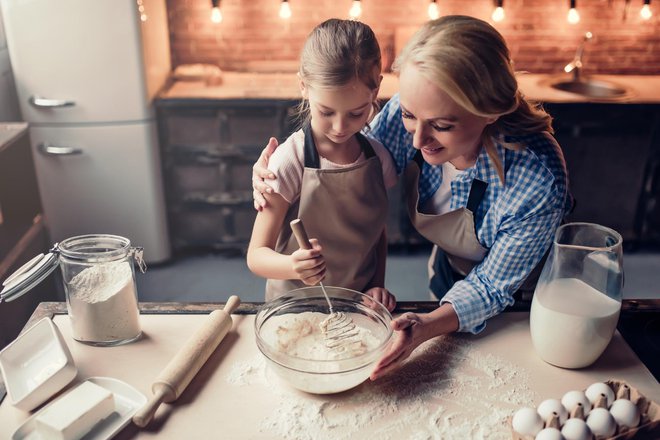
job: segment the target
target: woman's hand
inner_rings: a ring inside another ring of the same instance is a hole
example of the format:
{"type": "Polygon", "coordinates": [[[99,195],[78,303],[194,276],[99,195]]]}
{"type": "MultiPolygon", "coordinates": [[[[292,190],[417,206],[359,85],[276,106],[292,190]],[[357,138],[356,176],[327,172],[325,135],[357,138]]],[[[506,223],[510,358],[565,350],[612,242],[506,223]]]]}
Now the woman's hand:
{"type": "Polygon", "coordinates": [[[393,311],[396,305],[396,297],[386,289],[382,287],[374,287],[369,289],[364,293],[379,302],[385,306],[389,312],[393,311]]]}
{"type": "Polygon", "coordinates": [[[420,345],[431,338],[456,331],[459,327],[459,320],[451,303],[443,303],[440,307],[427,314],[405,313],[391,322],[392,329],[397,333],[396,339],[385,354],[376,365],[370,376],[370,380],[375,380],[395,369],[420,345]]]}
{"type": "Polygon", "coordinates": [[[326,263],[321,253],[322,249],[317,239],[309,239],[312,249],[304,249],[300,248],[291,254],[292,266],[293,270],[297,274],[299,279],[308,285],[316,285],[325,278],[326,268],[326,263]]]}
{"type": "Polygon", "coordinates": [[[269,158],[278,146],[278,140],[271,136],[267,145],[256,162],[253,166],[252,180],[253,192],[253,200],[254,206],[257,211],[260,211],[268,204],[262,193],[272,193],[273,191],[271,187],[265,182],[265,179],[275,179],[276,177],[272,172],[267,169],[269,158]]]}
{"type": "Polygon", "coordinates": [[[392,327],[397,333],[397,337],[386,353],[377,364],[370,376],[370,380],[375,380],[383,376],[389,372],[397,368],[403,361],[409,357],[413,350],[426,340],[423,336],[423,322],[419,314],[408,312],[390,322],[392,327]]]}

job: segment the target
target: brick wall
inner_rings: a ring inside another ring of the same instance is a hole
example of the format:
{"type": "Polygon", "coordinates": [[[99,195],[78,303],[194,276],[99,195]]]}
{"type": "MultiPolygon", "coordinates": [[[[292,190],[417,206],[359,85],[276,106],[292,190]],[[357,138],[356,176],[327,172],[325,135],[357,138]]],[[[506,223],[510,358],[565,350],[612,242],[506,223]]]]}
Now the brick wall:
{"type": "MultiPolygon", "coordinates": [[[[586,73],[660,75],[660,0],[650,3],[655,16],[647,21],[641,20],[639,12],[644,0],[577,0],[577,6],[582,18],[577,25],[566,22],[569,0],[504,0],[506,18],[495,25],[508,41],[517,70],[544,73],[561,72],[564,65],[572,59],[576,48],[587,30],[595,35],[587,45],[583,59],[586,73]]],[[[217,25],[210,20],[211,0],[167,0],[173,65],[189,63],[213,63],[226,70],[248,70],[270,65],[281,65],[294,70],[299,51],[306,36],[316,24],[330,17],[347,17],[352,0],[289,0],[293,15],[289,20],[282,20],[278,15],[280,0],[221,0],[222,22],[217,25]]],[[[362,0],[362,20],[373,28],[379,39],[388,67],[398,46],[395,42],[407,35],[407,31],[427,20],[426,10],[429,0],[362,0]]],[[[493,0],[438,0],[441,15],[466,13],[489,21],[493,6],[493,0]]]]}

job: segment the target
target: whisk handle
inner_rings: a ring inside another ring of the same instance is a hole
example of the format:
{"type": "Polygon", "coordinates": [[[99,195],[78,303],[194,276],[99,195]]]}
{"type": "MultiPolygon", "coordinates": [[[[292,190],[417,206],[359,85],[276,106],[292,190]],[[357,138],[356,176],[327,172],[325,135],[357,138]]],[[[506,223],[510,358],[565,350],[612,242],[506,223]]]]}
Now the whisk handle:
{"type": "Polygon", "coordinates": [[[290,226],[293,232],[294,236],[295,236],[300,247],[304,249],[311,249],[312,247],[305,229],[301,219],[297,218],[290,222],[290,226]]]}

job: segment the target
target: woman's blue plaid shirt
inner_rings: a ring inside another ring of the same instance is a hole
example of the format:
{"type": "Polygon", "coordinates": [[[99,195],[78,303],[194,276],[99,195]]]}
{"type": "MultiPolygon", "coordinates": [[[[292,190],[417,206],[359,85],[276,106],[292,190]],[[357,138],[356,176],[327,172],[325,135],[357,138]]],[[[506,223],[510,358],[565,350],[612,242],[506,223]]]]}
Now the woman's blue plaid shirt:
{"type": "MultiPolygon", "coordinates": [[[[568,193],[568,177],[562,152],[554,138],[547,132],[511,138],[526,148],[519,151],[508,150],[497,144],[497,151],[505,171],[505,186],[500,180],[493,162],[483,148],[474,166],[451,183],[451,210],[466,206],[471,183],[476,178],[488,183],[486,194],[475,214],[475,224],[478,240],[488,252],[484,260],[471,271],[465,279],[454,284],[441,301],[452,303],[459,319],[459,330],[477,333],[484,329],[486,320],[514,302],[513,294],[543,257],[552,242],[555,231],[572,205],[572,199],[568,193]]],[[[370,125],[371,129],[366,134],[380,141],[392,153],[399,175],[416,152],[412,145],[412,136],[404,129],[399,104],[399,96],[395,95],[388,102],[370,125]]],[[[420,205],[430,199],[442,182],[442,167],[424,163],[419,185],[420,205]]]]}

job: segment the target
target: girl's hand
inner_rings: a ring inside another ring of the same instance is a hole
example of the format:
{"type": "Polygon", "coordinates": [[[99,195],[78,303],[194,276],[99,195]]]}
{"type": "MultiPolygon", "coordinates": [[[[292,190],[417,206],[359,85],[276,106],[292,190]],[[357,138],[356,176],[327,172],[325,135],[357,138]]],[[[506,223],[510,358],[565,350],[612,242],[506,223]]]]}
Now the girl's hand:
{"type": "Polygon", "coordinates": [[[426,340],[424,333],[424,324],[421,316],[412,312],[408,312],[393,320],[391,323],[392,328],[397,332],[397,337],[383,357],[379,361],[370,376],[370,380],[375,380],[383,376],[389,372],[397,368],[403,361],[409,357],[413,350],[426,340]]]}
{"type": "Polygon", "coordinates": [[[396,305],[396,297],[386,289],[382,287],[374,287],[367,290],[364,294],[368,295],[385,306],[389,312],[393,311],[396,305]]]}
{"type": "Polygon", "coordinates": [[[326,263],[321,253],[322,249],[317,239],[309,239],[312,249],[299,249],[291,254],[292,266],[293,270],[297,274],[299,279],[308,285],[316,285],[325,278],[326,268],[326,263]]]}
{"type": "Polygon", "coordinates": [[[265,179],[275,179],[276,177],[272,172],[267,169],[269,158],[278,146],[278,142],[276,138],[271,137],[267,145],[256,162],[253,166],[252,180],[253,192],[253,200],[254,206],[257,211],[261,211],[268,204],[262,194],[265,193],[272,193],[273,191],[271,187],[265,182],[265,179]]]}

